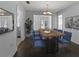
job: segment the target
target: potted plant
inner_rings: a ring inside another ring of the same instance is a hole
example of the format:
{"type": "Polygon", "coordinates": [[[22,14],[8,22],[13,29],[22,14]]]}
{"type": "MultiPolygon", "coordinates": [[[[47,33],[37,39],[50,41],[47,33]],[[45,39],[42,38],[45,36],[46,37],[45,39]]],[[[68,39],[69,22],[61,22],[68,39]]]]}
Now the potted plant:
{"type": "Polygon", "coordinates": [[[31,18],[27,18],[25,22],[25,31],[26,35],[30,35],[32,28],[32,20],[29,19],[31,18]]]}

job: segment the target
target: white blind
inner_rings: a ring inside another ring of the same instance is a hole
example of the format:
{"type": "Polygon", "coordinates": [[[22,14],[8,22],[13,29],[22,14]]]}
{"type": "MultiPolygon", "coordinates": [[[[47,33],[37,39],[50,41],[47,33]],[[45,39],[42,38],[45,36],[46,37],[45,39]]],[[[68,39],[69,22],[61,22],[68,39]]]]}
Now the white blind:
{"type": "Polygon", "coordinates": [[[58,29],[61,29],[62,31],[62,15],[58,15],[58,29]]]}

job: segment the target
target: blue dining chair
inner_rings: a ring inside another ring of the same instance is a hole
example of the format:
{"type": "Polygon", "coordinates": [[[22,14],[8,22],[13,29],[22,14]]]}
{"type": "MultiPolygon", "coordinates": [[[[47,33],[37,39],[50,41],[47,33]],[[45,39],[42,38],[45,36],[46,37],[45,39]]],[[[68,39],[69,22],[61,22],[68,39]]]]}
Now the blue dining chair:
{"type": "Polygon", "coordinates": [[[63,31],[64,30],[60,30],[58,29],[57,31],[62,33],[63,31]]]}
{"type": "Polygon", "coordinates": [[[42,38],[42,37],[38,31],[33,31],[32,34],[32,39],[33,47],[36,48],[43,48],[44,46],[44,42],[42,38]]]}
{"type": "Polygon", "coordinates": [[[55,31],[59,30],[55,28],[54,28],[55,31]]]}
{"type": "Polygon", "coordinates": [[[70,32],[64,31],[64,35],[60,38],[59,38],[58,42],[60,42],[58,43],[62,45],[62,47],[66,46],[71,43],[71,41],[72,33],[70,32]]]}
{"type": "MultiPolygon", "coordinates": [[[[54,30],[59,32],[63,33],[63,30],[60,30],[55,28],[54,30]]],[[[63,38],[61,37],[63,36],[59,36],[59,39],[63,38]]]]}

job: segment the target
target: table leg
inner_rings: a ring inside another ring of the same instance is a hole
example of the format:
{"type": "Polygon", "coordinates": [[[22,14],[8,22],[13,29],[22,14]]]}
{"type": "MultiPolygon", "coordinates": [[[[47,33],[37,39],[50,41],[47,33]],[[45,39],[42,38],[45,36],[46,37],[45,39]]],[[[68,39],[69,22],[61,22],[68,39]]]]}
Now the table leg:
{"type": "Polygon", "coordinates": [[[46,52],[49,53],[56,53],[58,50],[58,37],[54,37],[51,39],[47,38],[45,41],[46,47],[46,52]]]}

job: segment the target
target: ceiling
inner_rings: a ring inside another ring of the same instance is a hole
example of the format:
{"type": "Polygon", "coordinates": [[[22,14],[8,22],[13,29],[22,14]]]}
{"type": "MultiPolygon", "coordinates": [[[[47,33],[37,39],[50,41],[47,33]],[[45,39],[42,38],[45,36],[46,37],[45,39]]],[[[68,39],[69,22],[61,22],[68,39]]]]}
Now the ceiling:
{"type": "Polygon", "coordinates": [[[48,7],[49,11],[53,12],[51,11],[55,12],[59,11],[70,6],[74,4],[79,3],[79,1],[30,1],[30,4],[28,4],[25,2],[21,2],[25,7],[27,11],[44,11],[46,8],[46,4],[48,4],[48,7]]]}

